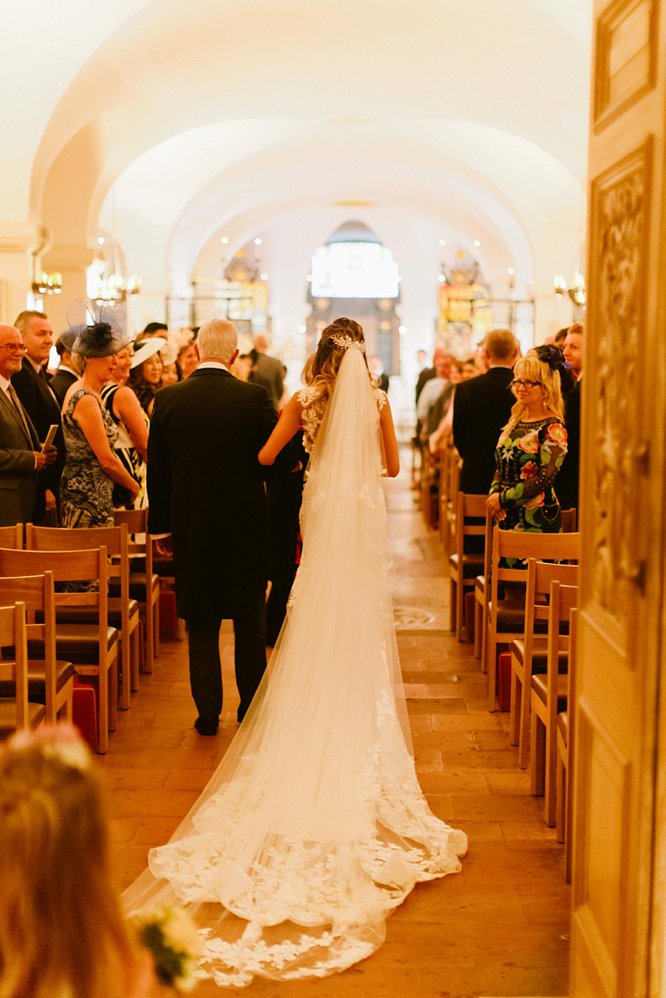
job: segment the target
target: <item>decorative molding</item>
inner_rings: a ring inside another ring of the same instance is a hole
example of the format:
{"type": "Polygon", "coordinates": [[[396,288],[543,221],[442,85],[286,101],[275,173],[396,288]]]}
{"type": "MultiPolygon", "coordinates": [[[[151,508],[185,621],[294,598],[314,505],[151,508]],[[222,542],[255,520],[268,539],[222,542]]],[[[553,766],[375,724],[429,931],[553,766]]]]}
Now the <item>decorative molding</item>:
{"type": "Polygon", "coordinates": [[[592,182],[591,257],[595,267],[591,275],[591,297],[596,298],[595,315],[594,357],[587,364],[592,367],[590,386],[596,395],[594,477],[592,596],[620,628],[625,648],[630,638],[631,595],[643,580],[641,487],[647,483],[647,461],[644,446],[639,443],[641,386],[639,376],[640,332],[644,325],[648,264],[648,228],[650,216],[652,145],[651,140],[592,182]]]}
{"type": "Polygon", "coordinates": [[[655,86],[657,58],[657,0],[613,0],[598,19],[595,50],[595,81],[593,118],[595,131],[599,131],[655,86]]]}

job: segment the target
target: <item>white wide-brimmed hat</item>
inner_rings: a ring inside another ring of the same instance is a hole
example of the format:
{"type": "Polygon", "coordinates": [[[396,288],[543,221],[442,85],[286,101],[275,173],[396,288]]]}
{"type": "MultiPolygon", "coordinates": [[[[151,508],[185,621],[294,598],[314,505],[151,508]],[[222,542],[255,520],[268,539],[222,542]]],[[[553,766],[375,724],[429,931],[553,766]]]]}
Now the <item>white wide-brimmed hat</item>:
{"type": "Polygon", "coordinates": [[[131,368],[133,369],[137,367],[163,348],[166,343],[166,339],[161,337],[151,337],[138,341],[132,343],[133,354],[131,362],[131,368]]]}

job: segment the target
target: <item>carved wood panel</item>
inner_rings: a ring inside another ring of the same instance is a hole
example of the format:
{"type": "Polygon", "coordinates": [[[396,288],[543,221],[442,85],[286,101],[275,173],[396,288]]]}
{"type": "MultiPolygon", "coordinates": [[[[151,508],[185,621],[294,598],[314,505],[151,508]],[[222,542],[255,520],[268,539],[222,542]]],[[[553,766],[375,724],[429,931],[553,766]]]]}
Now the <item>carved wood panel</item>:
{"type": "Polygon", "coordinates": [[[655,84],[656,70],[656,30],[657,4],[652,0],[614,0],[597,21],[595,90],[594,95],[594,126],[597,131],[603,128],[647,92],[655,84]]]}
{"type": "Polygon", "coordinates": [[[592,280],[597,306],[597,321],[601,335],[595,336],[596,356],[589,360],[596,397],[594,477],[592,597],[612,619],[617,638],[626,649],[633,591],[642,582],[643,563],[640,494],[641,480],[647,470],[638,440],[640,433],[640,410],[641,388],[638,365],[641,331],[644,326],[644,306],[650,190],[651,142],[645,145],[594,181],[592,188],[592,257],[596,270],[592,280]]]}

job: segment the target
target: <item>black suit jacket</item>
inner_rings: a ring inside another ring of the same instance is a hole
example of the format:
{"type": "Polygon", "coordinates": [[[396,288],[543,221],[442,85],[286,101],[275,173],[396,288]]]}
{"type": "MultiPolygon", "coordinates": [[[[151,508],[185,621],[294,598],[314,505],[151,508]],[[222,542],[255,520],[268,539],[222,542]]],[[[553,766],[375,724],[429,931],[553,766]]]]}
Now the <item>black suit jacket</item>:
{"type": "Polygon", "coordinates": [[[242,382],[220,368],[197,369],[188,379],[157,392],[151,423],[148,450],[149,531],[159,533],[172,532],[178,613],[183,619],[204,622],[221,617],[233,617],[264,596],[269,571],[270,543],[263,471],[256,458],[278,419],[267,391],[260,386],[242,382]]]}
{"type": "Polygon", "coordinates": [[[565,425],[568,439],[566,456],[554,482],[554,489],[562,509],[579,508],[579,502],[580,427],[581,386],[579,380],[564,398],[565,408],[565,425]]]}
{"type": "Polygon", "coordinates": [[[66,393],[73,383],[79,379],[78,375],[68,370],[59,368],[51,379],[50,382],[51,387],[58,399],[61,409],[63,404],[66,393]]]}
{"type": "Polygon", "coordinates": [[[494,367],[485,374],[457,384],[453,404],[453,433],[454,443],[462,458],[462,467],[460,477],[460,490],[466,493],[483,494],[488,493],[495,469],[495,451],[501,429],[507,422],[515,400],[509,388],[514,373],[509,368],[494,367]]]}
{"type": "Polygon", "coordinates": [[[53,442],[58,452],[57,458],[54,464],[44,471],[43,476],[45,487],[50,489],[58,499],[60,479],[65,461],[65,447],[61,424],[60,406],[47,384],[37,373],[28,359],[24,358],[21,370],[12,376],[12,384],[24,408],[28,413],[37,432],[40,441],[44,442],[51,424],[57,424],[59,429],[53,442]]]}
{"type": "Polygon", "coordinates": [[[20,522],[31,522],[43,512],[43,494],[35,468],[34,451],[39,448],[38,436],[26,412],[27,432],[16,407],[7,397],[4,390],[0,389],[0,526],[13,525],[20,522]]]}

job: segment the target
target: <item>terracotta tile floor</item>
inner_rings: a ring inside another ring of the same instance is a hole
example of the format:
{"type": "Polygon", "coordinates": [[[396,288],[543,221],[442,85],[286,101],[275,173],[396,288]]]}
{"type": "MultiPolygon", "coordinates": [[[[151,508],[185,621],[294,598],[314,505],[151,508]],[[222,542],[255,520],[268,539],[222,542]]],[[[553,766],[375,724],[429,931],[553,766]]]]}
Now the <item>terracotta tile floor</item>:
{"type": "MultiPolygon", "coordinates": [[[[527,775],[517,768],[516,751],[508,746],[507,715],[486,712],[484,679],[468,645],[460,645],[448,631],[448,587],[446,568],[437,537],[425,530],[406,476],[388,483],[394,590],[398,636],[420,779],[434,813],[468,833],[471,845],[461,874],[419,886],[388,922],[387,941],[373,957],[340,975],[314,982],[288,983],[253,982],[250,993],[258,998],[346,998],[347,994],[367,998],[466,998],[470,996],[542,996],[566,994],[570,893],[563,878],[563,851],[541,818],[541,801],[530,796],[527,775]]],[[[222,634],[225,690],[229,691],[218,739],[201,739],[192,728],[195,713],[189,695],[185,643],[175,641],[163,645],[152,676],[144,678],[129,712],[121,713],[108,756],[100,758],[110,789],[115,878],[120,890],[144,869],[148,848],[164,841],[196,798],[235,732],[236,698],[232,691],[232,637],[226,625],[222,634]]],[[[221,994],[214,986],[201,986],[195,994],[205,996],[221,994]]]]}

